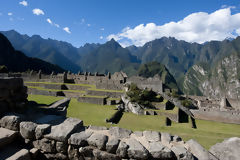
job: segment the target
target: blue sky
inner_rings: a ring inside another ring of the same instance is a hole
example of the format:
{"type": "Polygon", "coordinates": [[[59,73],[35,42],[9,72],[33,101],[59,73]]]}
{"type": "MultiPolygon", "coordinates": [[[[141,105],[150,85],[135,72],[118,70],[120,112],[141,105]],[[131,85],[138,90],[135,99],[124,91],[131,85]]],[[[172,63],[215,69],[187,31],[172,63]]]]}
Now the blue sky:
{"type": "Polygon", "coordinates": [[[0,0],[0,30],[4,31],[13,29],[21,33],[30,35],[37,34],[45,38],[50,38],[69,42],[78,47],[88,43],[103,43],[112,38],[120,42],[123,46],[127,46],[133,44],[140,46],[148,41],[165,36],[171,36],[191,42],[197,42],[202,43],[209,40],[221,40],[227,37],[232,37],[240,35],[240,1],[238,0],[157,0],[67,0],[0,0]]]}

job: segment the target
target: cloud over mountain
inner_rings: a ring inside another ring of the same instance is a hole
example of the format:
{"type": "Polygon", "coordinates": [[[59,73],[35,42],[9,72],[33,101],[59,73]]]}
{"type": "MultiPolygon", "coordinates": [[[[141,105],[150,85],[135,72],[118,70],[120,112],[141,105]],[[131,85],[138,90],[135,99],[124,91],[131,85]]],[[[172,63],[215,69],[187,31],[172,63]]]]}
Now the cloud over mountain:
{"type": "Polygon", "coordinates": [[[118,41],[124,46],[133,44],[137,46],[142,46],[147,42],[164,36],[169,37],[174,37],[180,40],[184,40],[188,42],[192,42],[203,43],[207,41],[214,40],[222,40],[227,37],[231,37],[233,38],[240,35],[240,13],[232,14],[231,11],[232,7],[225,8],[221,9],[209,14],[205,12],[199,12],[193,13],[189,15],[183,19],[177,22],[170,22],[162,25],[158,25],[154,23],[149,23],[145,25],[141,24],[133,28],[127,27],[123,29],[120,33],[108,35],[107,39],[109,40],[113,38],[118,41]]]}

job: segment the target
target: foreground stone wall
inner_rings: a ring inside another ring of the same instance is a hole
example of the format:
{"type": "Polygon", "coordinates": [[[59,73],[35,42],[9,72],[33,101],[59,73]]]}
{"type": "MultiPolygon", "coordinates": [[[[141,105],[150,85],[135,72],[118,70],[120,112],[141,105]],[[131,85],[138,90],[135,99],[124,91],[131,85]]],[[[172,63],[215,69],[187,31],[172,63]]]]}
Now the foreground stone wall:
{"type": "MultiPolygon", "coordinates": [[[[19,115],[10,114],[12,115],[7,115],[1,118],[0,122],[1,126],[0,131],[4,130],[4,133],[8,132],[10,133],[14,132],[15,136],[19,136],[28,147],[30,151],[24,152],[24,156],[29,158],[25,160],[32,159],[99,159],[143,159],[145,160],[150,159],[185,160],[204,159],[209,159],[209,153],[199,144],[196,141],[192,140],[185,142],[178,136],[172,136],[167,133],[162,133],[154,131],[139,131],[133,132],[126,129],[115,127],[105,128],[107,127],[87,126],[89,127],[83,125],[83,121],[73,118],[62,119],[60,123],[54,124],[49,121],[45,121],[45,124],[37,122],[25,121],[21,121],[19,115]],[[25,156],[28,152],[29,156],[25,156]]],[[[1,137],[1,132],[0,133],[0,139],[1,137]]]]}

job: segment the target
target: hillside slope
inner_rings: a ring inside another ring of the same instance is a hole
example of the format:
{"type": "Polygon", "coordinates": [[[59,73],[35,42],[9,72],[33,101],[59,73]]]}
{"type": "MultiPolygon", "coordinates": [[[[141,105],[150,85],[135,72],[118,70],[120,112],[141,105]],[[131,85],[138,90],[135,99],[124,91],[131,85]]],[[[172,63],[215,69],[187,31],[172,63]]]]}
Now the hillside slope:
{"type": "Polygon", "coordinates": [[[61,68],[57,66],[41,60],[36,58],[32,58],[25,56],[22,52],[18,51],[15,51],[8,39],[2,34],[0,32],[0,65],[4,65],[7,66],[8,70],[14,72],[21,72],[29,70],[33,70],[37,71],[42,70],[43,73],[47,73],[49,74],[53,71],[57,73],[59,72],[63,72],[65,71],[61,68]]]}

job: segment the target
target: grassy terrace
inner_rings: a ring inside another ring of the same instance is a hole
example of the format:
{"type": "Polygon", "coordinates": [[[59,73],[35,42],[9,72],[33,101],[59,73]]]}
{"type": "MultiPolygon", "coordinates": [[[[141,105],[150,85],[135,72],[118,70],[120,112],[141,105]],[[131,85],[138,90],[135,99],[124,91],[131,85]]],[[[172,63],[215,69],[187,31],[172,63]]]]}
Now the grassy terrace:
{"type": "Polygon", "coordinates": [[[28,88],[32,88],[40,90],[52,91],[56,92],[60,91],[69,92],[74,92],[81,93],[85,93],[85,91],[75,90],[62,90],[52,89],[48,89],[41,87],[32,86],[28,86],[28,88]]]}
{"type": "MultiPolygon", "coordinates": [[[[85,125],[89,125],[106,126],[108,127],[113,126],[118,126],[124,128],[130,129],[134,131],[139,130],[141,131],[146,130],[156,130],[162,132],[168,132],[172,134],[172,135],[176,134],[180,136],[185,140],[192,139],[190,138],[197,140],[201,144],[207,149],[211,146],[218,142],[220,142],[225,138],[237,136],[240,137],[240,125],[231,124],[227,124],[216,122],[201,120],[196,120],[197,129],[192,129],[190,124],[183,123],[181,124],[173,122],[171,127],[165,127],[165,117],[159,116],[140,116],[130,113],[124,113],[124,114],[121,120],[118,125],[113,125],[105,123],[105,119],[110,117],[111,115],[115,113],[115,106],[102,106],[93,104],[83,103],[78,102],[76,99],[72,99],[69,106],[67,114],[68,117],[75,117],[83,120],[85,125]]],[[[60,99],[63,97],[56,97],[37,95],[29,95],[28,99],[33,100],[39,103],[50,104],[55,101],[60,99]]]]}
{"type": "MultiPolygon", "coordinates": [[[[89,87],[88,90],[98,91],[109,92],[118,92],[122,93],[125,91],[121,90],[111,90],[101,89],[97,89],[95,85],[85,84],[79,84],[65,83],[61,83],[45,82],[23,82],[29,86],[29,88],[34,88],[44,90],[50,90],[48,89],[47,89],[40,87],[31,86],[31,84],[47,84],[60,85],[64,84],[65,85],[74,85],[78,86],[89,87]]],[[[78,90],[54,90],[57,91],[65,91],[78,92],[78,90]]]]}

